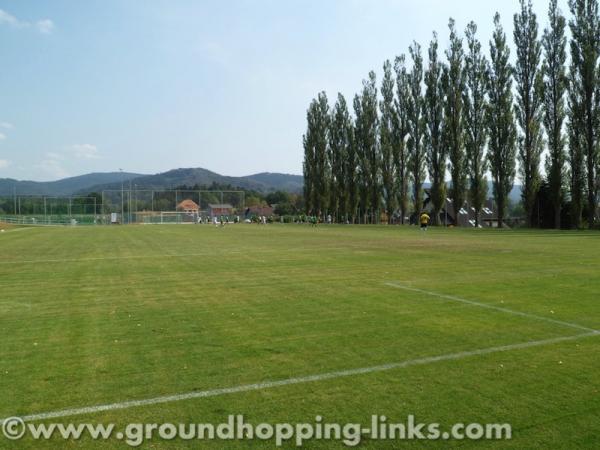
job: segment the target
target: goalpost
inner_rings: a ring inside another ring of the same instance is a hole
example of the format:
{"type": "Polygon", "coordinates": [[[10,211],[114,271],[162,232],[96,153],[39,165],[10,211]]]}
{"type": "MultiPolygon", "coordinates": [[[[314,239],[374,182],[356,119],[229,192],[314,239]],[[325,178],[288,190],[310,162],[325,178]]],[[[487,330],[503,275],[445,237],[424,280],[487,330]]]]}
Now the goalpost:
{"type": "Polygon", "coordinates": [[[136,214],[137,223],[146,224],[192,224],[197,223],[199,215],[195,212],[173,211],[149,211],[145,212],[140,212],[136,214]]]}
{"type": "Polygon", "coordinates": [[[160,224],[168,224],[172,223],[177,224],[189,223],[191,224],[196,223],[198,218],[198,214],[194,212],[168,211],[160,211],[160,224]]]}

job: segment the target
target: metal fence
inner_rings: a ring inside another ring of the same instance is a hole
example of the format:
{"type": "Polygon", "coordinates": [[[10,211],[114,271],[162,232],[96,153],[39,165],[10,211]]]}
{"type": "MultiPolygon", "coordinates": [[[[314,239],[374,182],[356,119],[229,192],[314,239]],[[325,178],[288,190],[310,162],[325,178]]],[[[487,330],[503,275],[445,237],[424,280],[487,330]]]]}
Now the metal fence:
{"type": "Polygon", "coordinates": [[[233,215],[243,215],[245,208],[245,191],[207,190],[172,190],[122,189],[120,190],[106,190],[99,194],[87,196],[61,196],[27,195],[0,196],[0,221],[17,224],[38,225],[93,225],[117,223],[123,224],[136,223],[186,223],[210,216],[211,205],[227,205],[233,215]]]}

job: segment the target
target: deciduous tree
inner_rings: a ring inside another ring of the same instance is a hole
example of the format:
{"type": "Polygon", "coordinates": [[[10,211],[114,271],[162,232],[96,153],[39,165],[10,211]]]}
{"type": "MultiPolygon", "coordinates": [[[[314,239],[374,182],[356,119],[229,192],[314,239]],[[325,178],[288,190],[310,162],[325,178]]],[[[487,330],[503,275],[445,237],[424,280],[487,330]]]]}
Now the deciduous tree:
{"type": "Polygon", "coordinates": [[[515,174],[516,138],[516,129],[513,112],[512,79],[512,70],[509,63],[510,51],[506,42],[506,37],[500,21],[500,16],[497,12],[494,18],[495,27],[490,45],[490,68],[487,79],[488,94],[489,102],[486,117],[488,126],[489,140],[488,146],[489,150],[488,156],[494,190],[494,197],[498,213],[498,227],[502,227],[507,208],[509,194],[513,186],[515,174]]]}
{"type": "Polygon", "coordinates": [[[413,200],[414,210],[418,216],[423,205],[422,188],[423,181],[425,177],[425,165],[426,157],[423,144],[423,140],[425,129],[425,122],[423,114],[424,104],[422,92],[423,72],[423,63],[420,44],[414,42],[409,49],[413,64],[412,68],[408,76],[409,90],[407,105],[407,109],[409,136],[408,142],[409,158],[409,170],[410,176],[413,186],[413,200]]]}
{"type": "Polygon", "coordinates": [[[466,156],[463,138],[464,133],[463,122],[463,95],[465,87],[464,53],[461,39],[456,32],[454,19],[450,19],[449,23],[450,37],[450,45],[446,53],[448,63],[444,78],[444,87],[446,100],[445,104],[444,139],[448,148],[449,156],[449,168],[452,182],[451,195],[455,216],[455,225],[458,225],[459,211],[463,206],[465,197],[467,173],[466,156]]]}
{"type": "Polygon", "coordinates": [[[391,62],[387,59],[383,66],[384,73],[382,82],[381,91],[382,99],[379,104],[381,113],[379,131],[379,144],[381,156],[381,164],[382,192],[385,203],[386,213],[390,224],[396,204],[395,199],[395,185],[394,180],[395,176],[394,153],[394,81],[391,62]]]}
{"type": "Polygon", "coordinates": [[[397,200],[401,223],[404,224],[404,219],[409,209],[409,152],[407,144],[407,138],[409,131],[409,126],[408,107],[410,96],[410,92],[409,75],[406,69],[404,54],[396,58],[394,66],[396,77],[396,92],[393,141],[394,163],[395,168],[397,200]]]}
{"type": "Polygon", "coordinates": [[[307,131],[303,138],[305,152],[304,167],[305,184],[304,191],[307,213],[319,215],[324,214],[327,208],[329,180],[329,172],[327,152],[328,146],[329,108],[326,93],[321,91],[316,99],[311,102],[307,114],[307,131]]]}
{"type": "Polygon", "coordinates": [[[581,134],[581,143],[575,135],[575,147],[583,146],[587,181],[588,225],[591,229],[594,225],[597,197],[598,147],[598,133],[600,109],[600,78],[598,66],[598,61],[600,54],[600,21],[597,0],[569,0],[569,6],[573,18],[569,23],[571,34],[570,48],[571,52],[571,82],[569,86],[571,93],[571,120],[572,126],[578,126],[572,130],[581,134]]]}
{"type": "Polygon", "coordinates": [[[541,180],[540,171],[540,160],[543,147],[542,124],[542,76],[539,69],[541,53],[541,47],[538,37],[538,27],[536,15],[533,11],[531,1],[520,0],[521,12],[514,15],[514,39],[517,56],[514,72],[516,82],[517,100],[515,108],[517,120],[520,130],[518,137],[519,159],[520,163],[519,167],[523,184],[522,195],[527,224],[531,226],[534,206],[541,180]]]}
{"type": "Polygon", "coordinates": [[[428,51],[429,60],[427,69],[425,73],[425,83],[426,89],[424,103],[425,129],[424,142],[426,153],[426,158],[431,186],[430,191],[430,197],[432,205],[432,217],[434,224],[438,224],[440,212],[444,202],[446,192],[445,185],[445,176],[447,155],[446,148],[442,139],[444,111],[444,92],[442,78],[444,68],[438,57],[438,40],[435,32],[428,51]]]}
{"type": "Polygon", "coordinates": [[[546,159],[546,169],[549,193],[554,211],[554,225],[558,230],[561,226],[561,211],[564,194],[564,187],[565,179],[564,172],[566,160],[565,147],[565,139],[563,133],[563,129],[565,117],[565,93],[568,81],[565,67],[566,55],[566,39],[565,35],[566,21],[559,9],[556,0],[551,0],[548,13],[549,25],[544,31],[542,41],[544,60],[542,67],[543,77],[543,120],[547,136],[548,150],[548,155],[546,159]]]}
{"type": "Polygon", "coordinates": [[[485,177],[487,169],[487,160],[485,156],[485,148],[487,140],[487,130],[485,118],[485,113],[488,107],[486,96],[487,61],[482,53],[481,44],[476,37],[477,25],[472,21],[467,27],[466,31],[467,51],[465,59],[465,88],[463,92],[464,132],[466,155],[466,164],[468,179],[468,192],[471,205],[475,210],[475,216],[476,226],[479,226],[480,214],[487,196],[487,181],[485,177]]]}

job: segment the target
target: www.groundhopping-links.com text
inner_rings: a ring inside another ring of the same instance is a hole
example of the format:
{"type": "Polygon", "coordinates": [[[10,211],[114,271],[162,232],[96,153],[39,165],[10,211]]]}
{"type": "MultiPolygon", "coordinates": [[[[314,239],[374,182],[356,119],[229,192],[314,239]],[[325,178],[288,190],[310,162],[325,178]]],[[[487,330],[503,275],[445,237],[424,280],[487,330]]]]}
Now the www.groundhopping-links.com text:
{"type": "Polygon", "coordinates": [[[114,424],[70,423],[29,423],[18,417],[13,417],[2,420],[2,434],[5,439],[14,441],[22,439],[43,440],[115,440],[125,442],[128,446],[137,447],[146,442],[155,441],[189,440],[208,441],[254,440],[273,441],[277,447],[292,441],[298,448],[311,441],[339,441],[349,447],[358,446],[364,439],[369,441],[416,440],[507,440],[512,438],[512,427],[508,424],[457,423],[446,428],[438,423],[418,423],[413,415],[409,415],[405,422],[393,422],[383,415],[372,415],[368,427],[358,423],[344,423],[326,422],[322,416],[316,416],[312,423],[268,423],[252,424],[245,421],[244,415],[229,415],[227,421],[219,424],[198,423],[194,424],[152,423],[131,423],[120,429],[114,424]]]}

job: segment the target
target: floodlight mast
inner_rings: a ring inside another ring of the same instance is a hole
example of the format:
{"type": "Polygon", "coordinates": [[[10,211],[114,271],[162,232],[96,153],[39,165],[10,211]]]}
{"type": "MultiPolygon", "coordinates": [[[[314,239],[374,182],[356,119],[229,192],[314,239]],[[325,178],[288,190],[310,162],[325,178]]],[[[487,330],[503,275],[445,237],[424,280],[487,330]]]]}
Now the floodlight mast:
{"type": "Polygon", "coordinates": [[[128,224],[131,224],[132,222],[132,217],[131,206],[132,200],[131,196],[132,188],[132,182],[130,178],[129,183],[128,203],[128,215],[129,219],[128,220],[128,224]]]}
{"type": "Polygon", "coordinates": [[[122,208],[121,215],[121,223],[123,222],[124,214],[124,179],[123,170],[122,168],[118,168],[121,173],[121,204],[122,208]]]}

